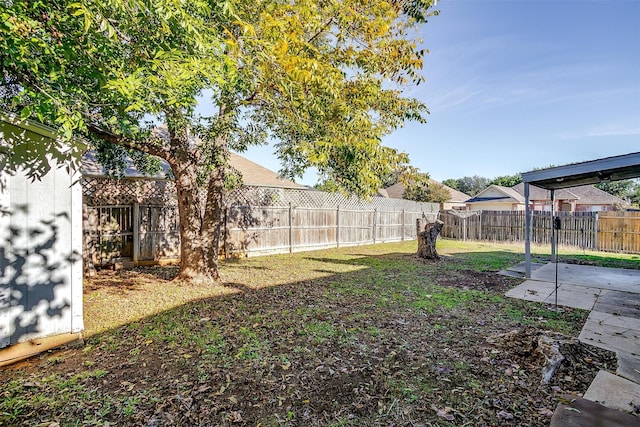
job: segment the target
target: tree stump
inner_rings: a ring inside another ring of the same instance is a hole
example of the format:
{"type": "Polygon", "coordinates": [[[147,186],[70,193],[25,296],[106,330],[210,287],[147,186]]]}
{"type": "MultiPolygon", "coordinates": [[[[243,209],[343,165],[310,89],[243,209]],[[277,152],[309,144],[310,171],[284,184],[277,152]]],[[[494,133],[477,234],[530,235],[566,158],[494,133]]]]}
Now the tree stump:
{"type": "Polygon", "coordinates": [[[436,240],[443,227],[444,223],[438,219],[436,222],[428,222],[426,218],[419,218],[416,220],[418,244],[418,250],[416,256],[420,258],[436,260],[440,258],[436,250],[436,240]]]}

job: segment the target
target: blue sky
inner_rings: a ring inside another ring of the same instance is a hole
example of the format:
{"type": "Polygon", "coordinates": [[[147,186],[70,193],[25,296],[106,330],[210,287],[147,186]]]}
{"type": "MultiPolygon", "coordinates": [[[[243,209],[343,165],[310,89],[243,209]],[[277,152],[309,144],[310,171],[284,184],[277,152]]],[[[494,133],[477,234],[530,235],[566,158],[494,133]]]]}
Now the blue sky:
{"type": "MultiPolygon", "coordinates": [[[[553,164],[558,165],[640,151],[640,0],[443,0],[436,5],[441,15],[432,18],[422,29],[423,46],[430,51],[425,60],[423,71],[427,81],[406,93],[425,102],[430,111],[427,124],[411,123],[385,138],[384,143],[409,153],[413,165],[437,180],[477,175],[490,178],[522,172],[553,164]]],[[[280,165],[270,146],[252,148],[242,155],[273,170],[278,170],[280,165]]],[[[300,183],[315,185],[316,176],[309,172],[300,183]]]]}

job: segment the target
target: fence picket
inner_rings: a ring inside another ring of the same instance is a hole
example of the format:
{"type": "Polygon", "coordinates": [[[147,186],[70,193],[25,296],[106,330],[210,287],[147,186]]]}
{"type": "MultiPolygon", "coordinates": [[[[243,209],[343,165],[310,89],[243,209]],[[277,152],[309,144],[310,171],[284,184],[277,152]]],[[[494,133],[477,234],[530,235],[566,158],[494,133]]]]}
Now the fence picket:
{"type": "MultiPolygon", "coordinates": [[[[640,212],[615,212],[556,212],[561,219],[561,229],[558,234],[558,244],[577,247],[584,249],[612,252],[640,253],[640,212]]],[[[525,211],[479,211],[475,214],[446,211],[439,214],[445,223],[441,235],[447,238],[496,241],[525,242],[525,211]]],[[[550,212],[533,211],[532,218],[531,243],[550,244],[552,237],[552,218],[550,212]]]]}

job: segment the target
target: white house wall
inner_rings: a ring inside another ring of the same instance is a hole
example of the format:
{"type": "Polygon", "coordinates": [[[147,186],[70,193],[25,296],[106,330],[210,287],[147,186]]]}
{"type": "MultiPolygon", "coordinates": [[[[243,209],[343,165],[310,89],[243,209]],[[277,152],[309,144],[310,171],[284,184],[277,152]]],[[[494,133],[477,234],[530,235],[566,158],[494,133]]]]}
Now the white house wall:
{"type": "Polygon", "coordinates": [[[477,196],[481,196],[483,198],[493,198],[493,197],[497,198],[501,198],[508,197],[502,192],[497,189],[490,187],[477,196]]]}
{"type": "MultiPolygon", "coordinates": [[[[82,310],[82,218],[81,187],[77,176],[53,164],[51,170],[39,180],[32,180],[20,171],[12,175],[0,170],[0,215],[0,348],[13,344],[54,335],[79,331],[83,329],[82,310]]],[[[15,127],[3,123],[2,138],[15,127]]]]}
{"type": "Polygon", "coordinates": [[[479,211],[480,210],[501,211],[524,210],[524,204],[519,204],[514,207],[514,203],[510,201],[508,202],[476,202],[468,204],[469,210],[479,211]]]}

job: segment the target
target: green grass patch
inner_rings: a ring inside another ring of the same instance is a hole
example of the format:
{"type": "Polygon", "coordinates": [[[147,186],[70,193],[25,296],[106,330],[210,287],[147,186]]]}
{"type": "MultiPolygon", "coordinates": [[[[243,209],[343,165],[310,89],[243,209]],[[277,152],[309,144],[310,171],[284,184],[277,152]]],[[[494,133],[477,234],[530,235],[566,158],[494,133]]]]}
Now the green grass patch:
{"type": "MultiPolygon", "coordinates": [[[[437,244],[443,260],[428,263],[415,259],[416,241],[222,261],[221,272],[225,285],[193,286],[168,281],[173,270],[156,268],[123,273],[105,272],[106,278],[87,287],[85,311],[89,336],[86,347],[42,356],[36,369],[0,373],[0,425],[9,425],[152,425],[388,425],[465,425],[498,423],[500,409],[514,414],[514,425],[549,425],[530,400],[554,408],[553,393],[539,390],[540,381],[530,360],[516,361],[514,352],[490,345],[486,339],[527,325],[577,336],[589,312],[569,309],[559,313],[542,304],[510,299],[503,296],[512,281],[491,274],[523,261],[523,246],[442,240],[437,244]],[[454,416],[450,423],[441,414],[454,416]]],[[[560,253],[563,258],[596,265],[638,267],[638,256],[560,253]]],[[[534,247],[536,259],[548,257],[548,248],[534,247]]]]}

